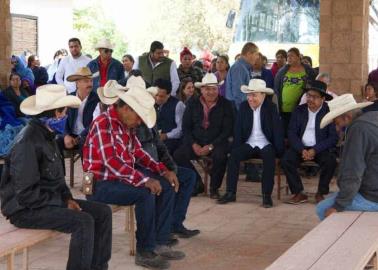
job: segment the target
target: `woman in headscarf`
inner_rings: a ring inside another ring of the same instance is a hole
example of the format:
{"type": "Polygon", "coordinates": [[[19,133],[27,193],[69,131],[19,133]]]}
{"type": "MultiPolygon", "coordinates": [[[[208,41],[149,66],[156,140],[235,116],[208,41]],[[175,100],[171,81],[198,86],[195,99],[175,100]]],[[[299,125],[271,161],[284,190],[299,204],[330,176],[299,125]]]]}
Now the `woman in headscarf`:
{"type": "Polygon", "coordinates": [[[181,63],[177,70],[179,77],[180,81],[187,77],[191,77],[194,82],[200,82],[202,79],[202,71],[196,67],[192,66],[193,59],[193,55],[190,50],[186,47],[184,47],[180,54],[180,61],[181,63]]]}

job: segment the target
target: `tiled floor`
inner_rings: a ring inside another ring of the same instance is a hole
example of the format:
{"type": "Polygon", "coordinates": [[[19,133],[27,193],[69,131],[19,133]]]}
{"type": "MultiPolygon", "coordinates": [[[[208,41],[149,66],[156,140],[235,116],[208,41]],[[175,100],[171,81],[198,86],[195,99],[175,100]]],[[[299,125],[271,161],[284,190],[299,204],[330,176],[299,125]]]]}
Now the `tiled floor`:
{"type": "MultiPolygon", "coordinates": [[[[187,228],[197,228],[202,231],[199,236],[189,240],[181,240],[177,248],[186,253],[186,258],[180,261],[172,262],[171,269],[190,270],[194,269],[201,270],[220,270],[224,269],[251,270],[264,269],[293,244],[320,222],[315,215],[315,207],[313,200],[309,203],[297,206],[288,205],[281,202],[289,197],[284,195],[282,201],[274,201],[276,207],[269,209],[261,208],[260,184],[247,182],[241,176],[238,193],[237,202],[225,205],[218,205],[207,197],[201,196],[192,199],[186,223],[187,228]]],[[[31,269],[48,270],[64,270],[68,253],[69,236],[61,236],[33,247],[30,252],[31,269]]],[[[123,231],[125,221],[124,212],[113,213],[113,248],[110,270],[143,269],[134,265],[134,257],[128,256],[129,248],[128,234],[123,231]]],[[[76,185],[73,191],[80,198],[79,184],[81,180],[81,170],[78,162],[75,169],[76,175],[76,185]]],[[[317,179],[304,179],[306,190],[311,193],[315,191],[317,179]]],[[[5,269],[5,263],[1,263],[0,270],[5,269]]],[[[0,223],[8,222],[3,218],[1,218],[0,223]]],[[[21,260],[21,256],[17,256],[17,261],[21,260]]],[[[333,183],[332,190],[336,189],[333,183]]]]}

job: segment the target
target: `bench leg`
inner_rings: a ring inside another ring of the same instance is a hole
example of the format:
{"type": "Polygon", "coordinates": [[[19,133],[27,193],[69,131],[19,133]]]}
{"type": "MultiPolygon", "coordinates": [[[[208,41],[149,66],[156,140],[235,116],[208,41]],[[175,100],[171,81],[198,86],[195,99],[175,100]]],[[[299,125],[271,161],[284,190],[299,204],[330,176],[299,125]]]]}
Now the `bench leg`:
{"type": "Polygon", "coordinates": [[[277,186],[277,199],[280,200],[281,200],[281,178],[280,167],[278,166],[276,166],[277,186]]]}
{"type": "Polygon", "coordinates": [[[14,265],[14,257],[15,255],[13,251],[12,253],[7,256],[7,270],[15,270],[14,265]]]}
{"type": "Polygon", "coordinates": [[[70,187],[74,187],[74,168],[75,158],[74,154],[71,154],[70,159],[70,187]]]}
{"type": "Polygon", "coordinates": [[[21,269],[26,270],[30,269],[29,268],[28,265],[29,267],[29,259],[28,248],[24,248],[23,251],[23,268],[21,269]]]}
{"type": "Polygon", "coordinates": [[[132,206],[130,207],[129,208],[129,213],[128,211],[129,220],[128,224],[130,241],[130,254],[131,256],[135,256],[135,245],[136,247],[135,238],[135,220],[134,207],[132,206]]]}

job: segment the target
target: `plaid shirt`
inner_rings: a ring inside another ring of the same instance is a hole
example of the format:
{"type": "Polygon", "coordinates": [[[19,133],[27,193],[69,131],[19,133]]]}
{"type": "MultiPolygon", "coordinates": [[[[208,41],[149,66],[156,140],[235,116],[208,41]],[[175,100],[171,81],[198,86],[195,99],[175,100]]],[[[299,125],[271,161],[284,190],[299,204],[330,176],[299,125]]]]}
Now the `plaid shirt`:
{"type": "Polygon", "coordinates": [[[159,163],[153,160],[150,155],[143,150],[140,143],[135,134],[134,130],[128,128],[119,121],[117,113],[113,105],[108,110],[96,118],[91,125],[90,130],[83,148],[83,171],[94,173],[94,178],[98,181],[106,180],[113,181],[120,181],[137,186],[144,184],[149,179],[134,168],[136,163],[141,166],[149,169],[153,172],[159,174],[164,174],[167,170],[163,163],[159,163]]]}

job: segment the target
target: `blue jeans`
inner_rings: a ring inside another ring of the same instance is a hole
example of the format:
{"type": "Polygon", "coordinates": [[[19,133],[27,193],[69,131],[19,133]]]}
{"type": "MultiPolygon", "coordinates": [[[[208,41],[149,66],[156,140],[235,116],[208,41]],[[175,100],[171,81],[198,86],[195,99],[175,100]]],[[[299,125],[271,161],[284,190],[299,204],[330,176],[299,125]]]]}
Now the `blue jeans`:
{"type": "Polygon", "coordinates": [[[190,202],[191,197],[196,181],[196,175],[194,171],[190,169],[182,167],[178,167],[177,175],[179,182],[180,186],[179,190],[176,194],[175,199],[175,203],[173,213],[173,217],[172,230],[174,231],[183,228],[183,223],[186,217],[187,210],[190,202]]]}
{"type": "MultiPolygon", "coordinates": [[[[353,200],[351,204],[344,209],[347,211],[359,211],[374,212],[378,212],[378,203],[370,201],[366,199],[359,193],[357,193],[353,200]]],[[[338,193],[334,193],[324,200],[320,202],[317,206],[316,210],[317,214],[321,221],[325,219],[325,212],[334,205],[336,197],[337,197],[338,193]]]]}
{"type": "Polygon", "coordinates": [[[146,176],[159,180],[162,187],[162,191],[160,195],[156,196],[150,193],[150,190],[144,187],[135,187],[129,184],[116,181],[99,181],[95,183],[95,193],[91,196],[87,196],[88,200],[98,201],[109,204],[124,205],[135,205],[135,210],[137,225],[136,239],[137,241],[137,252],[148,251],[153,251],[157,245],[166,245],[170,236],[172,220],[172,216],[174,203],[174,191],[166,179],[154,174],[148,170],[141,168],[137,169],[146,176]]]}

